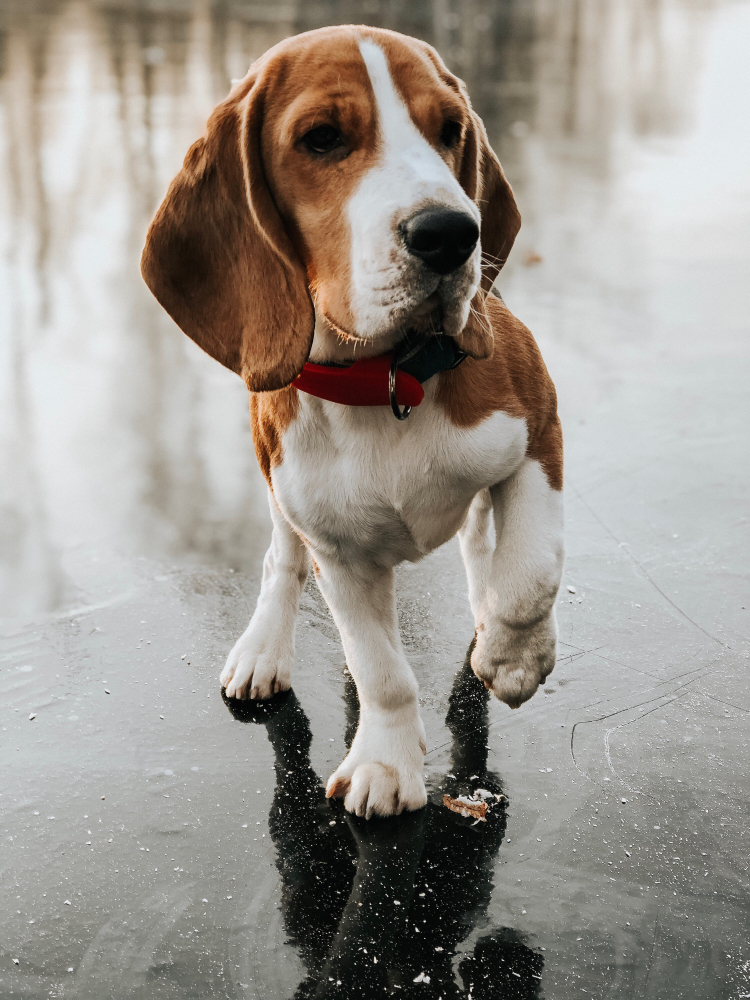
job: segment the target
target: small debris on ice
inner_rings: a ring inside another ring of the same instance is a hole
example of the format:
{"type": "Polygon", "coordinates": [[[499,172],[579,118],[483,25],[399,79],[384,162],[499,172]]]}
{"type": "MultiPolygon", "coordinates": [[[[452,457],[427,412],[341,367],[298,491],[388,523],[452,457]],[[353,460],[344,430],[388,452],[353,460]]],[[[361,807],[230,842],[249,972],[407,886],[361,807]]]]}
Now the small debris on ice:
{"type": "Polygon", "coordinates": [[[36,713],[31,712],[29,716],[29,721],[33,721],[36,717],[36,713]]]}
{"type": "Polygon", "coordinates": [[[72,973],[74,972],[74,968],[72,967],[68,967],[67,971],[68,973],[72,973]]]}
{"type": "Polygon", "coordinates": [[[479,797],[481,800],[486,801],[494,799],[496,801],[500,801],[505,797],[502,795],[493,793],[483,788],[476,788],[472,794],[473,799],[479,797]]]}
{"type": "Polygon", "coordinates": [[[13,964],[18,965],[19,965],[19,959],[15,958],[13,960],[13,964]]]}
{"type": "Polygon", "coordinates": [[[418,976],[414,978],[413,983],[421,983],[430,984],[430,977],[425,972],[421,972],[418,976]]]}
{"type": "Polygon", "coordinates": [[[111,693],[110,690],[105,688],[105,694],[109,695],[111,693]]]}
{"type": "Polygon", "coordinates": [[[461,795],[454,798],[446,794],[443,795],[443,806],[465,817],[471,817],[477,820],[485,822],[488,808],[488,801],[493,800],[499,802],[503,800],[505,796],[492,793],[485,789],[476,789],[471,796],[461,795]]]}
{"type": "Polygon", "coordinates": [[[572,585],[567,585],[567,592],[571,594],[575,594],[577,591],[576,592],[576,587],[572,585]]]}
{"type": "Polygon", "coordinates": [[[71,906],[72,905],[70,900],[65,900],[64,902],[64,906],[65,905],[71,906]]]}

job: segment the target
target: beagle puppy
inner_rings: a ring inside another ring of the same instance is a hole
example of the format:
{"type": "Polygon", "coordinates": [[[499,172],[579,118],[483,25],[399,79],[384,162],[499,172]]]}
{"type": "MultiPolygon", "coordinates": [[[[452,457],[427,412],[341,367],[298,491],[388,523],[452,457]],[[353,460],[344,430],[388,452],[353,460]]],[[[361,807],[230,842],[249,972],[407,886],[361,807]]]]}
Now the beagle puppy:
{"type": "Polygon", "coordinates": [[[362,26],[323,28],[287,39],[263,54],[211,115],[204,136],[191,147],[149,229],[142,260],[142,275],[154,295],[185,333],[212,357],[241,376],[249,389],[253,441],[268,487],[273,530],[256,611],[229,655],[220,680],[229,698],[267,699],[290,687],[297,605],[311,565],[338,627],[359,698],[359,726],[348,754],[327,783],[327,796],[343,796],[346,809],[365,817],[418,809],[427,802],[422,770],[426,738],[419,711],[417,685],[400,641],[394,594],[394,567],[403,560],[417,561],[458,533],[477,631],[470,667],[492,693],[513,708],[529,699],[553,668],[556,656],[555,600],[562,571],[562,438],[554,389],[534,339],[491,289],[521,225],[513,194],[462,84],[429,45],[394,32],[362,26]]]}

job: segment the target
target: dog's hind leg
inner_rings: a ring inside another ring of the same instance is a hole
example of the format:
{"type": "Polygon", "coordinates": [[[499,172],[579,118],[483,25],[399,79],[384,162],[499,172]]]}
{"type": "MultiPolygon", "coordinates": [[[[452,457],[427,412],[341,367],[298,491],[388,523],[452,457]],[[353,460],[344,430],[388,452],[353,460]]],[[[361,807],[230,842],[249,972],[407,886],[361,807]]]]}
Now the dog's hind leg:
{"type": "MultiPolygon", "coordinates": [[[[562,501],[561,491],[552,487],[540,463],[527,457],[513,475],[490,490],[494,516],[495,540],[490,560],[477,540],[473,548],[480,554],[476,566],[466,565],[469,579],[481,577],[483,593],[478,601],[472,597],[477,633],[471,663],[473,671],[498,698],[514,708],[530,698],[555,666],[557,631],[554,608],[563,566],[562,501]]],[[[462,538],[462,549],[465,559],[471,549],[462,538]]]]}
{"type": "Polygon", "coordinates": [[[271,543],[265,557],[261,590],[254,614],[246,630],[232,648],[220,677],[221,684],[228,697],[258,699],[266,699],[290,687],[294,650],[294,633],[300,595],[308,574],[309,556],[306,546],[279,511],[273,495],[269,489],[269,504],[274,527],[271,543]]]}

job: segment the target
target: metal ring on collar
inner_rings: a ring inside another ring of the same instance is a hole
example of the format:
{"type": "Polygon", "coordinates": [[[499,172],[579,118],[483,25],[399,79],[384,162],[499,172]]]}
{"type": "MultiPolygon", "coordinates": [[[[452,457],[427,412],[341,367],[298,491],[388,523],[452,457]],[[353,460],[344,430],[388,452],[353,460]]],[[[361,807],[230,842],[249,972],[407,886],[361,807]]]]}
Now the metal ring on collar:
{"type": "Polygon", "coordinates": [[[403,421],[409,416],[412,408],[408,405],[401,410],[397,401],[396,386],[396,374],[401,352],[393,350],[388,383],[390,404],[394,415],[397,419],[403,421]]]}

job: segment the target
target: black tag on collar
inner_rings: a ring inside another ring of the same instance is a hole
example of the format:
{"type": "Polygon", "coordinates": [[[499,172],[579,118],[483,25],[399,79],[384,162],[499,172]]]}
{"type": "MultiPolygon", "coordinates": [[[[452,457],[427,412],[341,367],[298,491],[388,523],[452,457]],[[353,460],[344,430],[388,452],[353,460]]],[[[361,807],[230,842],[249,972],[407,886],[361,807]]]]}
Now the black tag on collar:
{"type": "MultiPolygon", "coordinates": [[[[424,383],[436,374],[456,367],[468,356],[458,348],[453,338],[443,334],[437,334],[432,336],[414,352],[415,353],[402,362],[398,361],[398,369],[416,378],[420,383],[424,383]]],[[[412,338],[408,337],[393,349],[408,355],[409,349],[408,341],[412,338]]]]}

